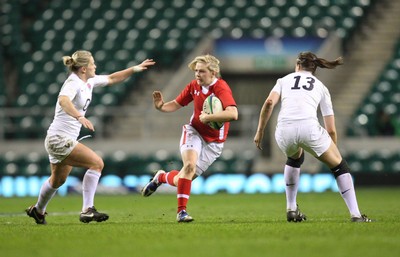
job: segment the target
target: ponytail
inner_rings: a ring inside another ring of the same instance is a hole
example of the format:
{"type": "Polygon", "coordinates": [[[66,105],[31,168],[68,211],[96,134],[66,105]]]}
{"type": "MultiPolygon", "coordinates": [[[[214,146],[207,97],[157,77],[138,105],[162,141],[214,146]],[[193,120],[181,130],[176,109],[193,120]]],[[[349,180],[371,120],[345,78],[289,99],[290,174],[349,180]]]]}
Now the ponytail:
{"type": "Polygon", "coordinates": [[[314,53],[310,52],[301,52],[298,57],[297,60],[297,64],[300,65],[302,70],[305,70],[310,71],[314,74],[317,68],[317,67],[331,69],[337,68],[335,67],[344,63],[343,61],[343,57],[339,57],[333,61],[329,61],[325,59],[321,58],[318,58],[314,53]]]}
{"type": "Polygon", "coordinates": [[[78,71],[80,67],[87,67],[90,61],[90,57],[92,57],[92,54],[88,51],[82,50],[78,50],[80,51],[76,51],[72,56],[63,56],[62,59],[65,66],[67,66],[70,72],[76,72],[78,71]]]}
{"type": "Polygon", "coordinates": [[[74,61],[73,63],[73,58],[69,56],[64,56],[62,57],[64,65],[68,67],[72,65],[73,65],[74,61]]]}
{"type": "Polygon", "coordinates": [[[316,65],[321,68],[323,68],[334,69],[336,66],[344,64],[343,57],[339,57],[333,61],[328,61],[322,58],[317,58],[315,61],[316,65]]]}

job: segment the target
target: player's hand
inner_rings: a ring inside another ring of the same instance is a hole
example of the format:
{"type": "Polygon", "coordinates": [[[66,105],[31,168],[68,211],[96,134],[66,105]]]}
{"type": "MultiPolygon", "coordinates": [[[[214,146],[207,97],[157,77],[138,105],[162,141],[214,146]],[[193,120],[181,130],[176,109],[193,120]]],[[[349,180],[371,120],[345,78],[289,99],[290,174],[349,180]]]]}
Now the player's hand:
{"type": "Polygon", "coordinates": [[[147,59],[145,60],[140,64],[135,66],[134,65],[134,70],[142,71],[147,69],[150,65],[151,66],[155,64],[155,60],[154,62],[153,59],[147,59]]]}
{"type": "Polygon", "coordinates": [[[161,110],[161,109],[164,104],[164,102],[162,94],[160,91],[154,91],[152,95],[153,97],[153,101],[154,105],[157,110],[161,110]]]}
{"type": "Polygon", "coordinates": [[[206,113],[203,111],[202,110],[200,116],[199,114],[199,119],[202,123],[206,124],[210,122],[209,117],[210,115],[206,113]]]}
{"type": "Polygon", "coordinates": [[[82,116],[83,117],[81,117],[77,120],[86,128],[92,131],[95,131],[93,124],[86,118],[82,116]]]}
{"type": "Polygon", "coordinates": [[[254,143],[255,143],[257,148],[261,150],[263,150],[262,145],[263,136],[263,132],[257,132],[254,138],[254,143]]]}

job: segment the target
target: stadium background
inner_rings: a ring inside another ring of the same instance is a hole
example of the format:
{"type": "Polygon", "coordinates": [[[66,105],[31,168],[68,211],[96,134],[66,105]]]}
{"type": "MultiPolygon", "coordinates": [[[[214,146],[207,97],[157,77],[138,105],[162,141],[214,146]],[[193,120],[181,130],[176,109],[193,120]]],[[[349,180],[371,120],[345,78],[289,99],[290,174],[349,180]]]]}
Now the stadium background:
{"type": "MultiPolygon", "coordinates": [[[[16,0],[1,0],[0,89],[0,196],[37,195],[38,186],[49,173],[48,161],[43,145],[46,130],[53,117],[54,107],[58,92],[67,75],[60,58],[79,49],[89,49],[95,57],[98,74],[106,74],[140,62],[146,58],[154,58],[158,64],[146,72],[136,75],[121,85],[95,91],[87,116],[95,125],[97,131],[84,141],[104,158],[103,184],[98,189],[103,192],[133,192],[156,169],[180,168],[178,145],[182,124],[188,121],[191,111],[190,107],[173,114],[160,114],[152,107],[151,92],[156,89],[162,90],[168,100],[174,98],[193,75],[187,67],[188,61],[198,54],[212,53],[221,59],[222,76],[231,86],[238,104],[240,119],[232,124],[232,132],[222,156],[208,171],[213,181],[199,181],[199,187],[211,186],[210,192],[198,188],[198,193],[211,193],[231,188],[240,183],[233,192],[241,192],[251,188],[266,192],[283,190],[277,181],[285,160],[273,141],[274,123],[269,124],[264,152],[257,151],[252,141],[257,124],[259,109],[277,78],[292,70],[296,51],[311,50],[328,59],[344,55],[345,65],[333,71],[326,72],[320,71],[318,75],[330,89],[335,109],[339,136],[339,147],[351,167],[357,185],[399,185],[400,158],[400,108],[400,30],[400,1],[356,0],[250,0],[214,0],[129,1],[121,0],[106,1],[16,0]],[[250,186],[253,181],[265,181],[256,187],[250,186]]],[[[334,190],[333,181],[325,176],[329,171],[308,155],[303,168],[304,191],[317,191],[322,189],[306,185],[326,184],[325,190],[334,190]]],[[[69,183],[62,192],[77,191],[84,170],[74,169],[69,183]]],[[[88,135],[83,129],[81,135],[88,135]]]]}

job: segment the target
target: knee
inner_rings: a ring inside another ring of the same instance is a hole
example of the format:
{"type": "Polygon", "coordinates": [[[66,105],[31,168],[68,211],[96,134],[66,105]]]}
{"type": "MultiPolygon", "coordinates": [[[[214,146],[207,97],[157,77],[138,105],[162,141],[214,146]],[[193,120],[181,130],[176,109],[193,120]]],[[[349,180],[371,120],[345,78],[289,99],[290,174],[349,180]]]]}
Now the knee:
{"type": "Polygon", "coordinates": [[[304,160],[304,150],[302,154],[299,159],[294,159],[290,157],[289,156],[286,162],[286,165],[296,168],[301,168],[299,167],[303,164],[304,160]]]}
{"type": "Polygon", "coordinates": [[[186,174],[193,174],[195,173],[196,165],[193,163],[188,163],[184,165],[183,169],[186,174]]]}
{"type": "Polygon", "coordinates": [[[335,178],[346,173],[350,173],[350,169],[347,163],[343,158],[341,162],[341,163],[335,167],[331,169],[332,172],[335,178]]]}
{"type": "Polygon", "coordinates": [[[89,169],[94,170],[95,170],[101,173],[102,169],[103,171],[104,166],[104,162],[102,158],[100,157],[98,157],[94,162],[89,169]]]}
{"type": "Polygon", "coordinates": [[[104,162],[102,158],[99,158],[98,163],[99,164],[97,164],[100,171],[102,171],[104,167],[104,162]]]}

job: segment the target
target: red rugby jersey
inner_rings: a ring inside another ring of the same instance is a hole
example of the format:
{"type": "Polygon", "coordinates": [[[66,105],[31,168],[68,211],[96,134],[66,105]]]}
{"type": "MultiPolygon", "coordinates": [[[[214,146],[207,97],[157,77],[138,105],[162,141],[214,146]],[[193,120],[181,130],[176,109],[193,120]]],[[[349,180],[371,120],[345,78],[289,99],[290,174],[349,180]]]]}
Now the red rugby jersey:
{"type": "Polygon", "coordinates": [[[213,94],[221,100],[224,109],[229,106],[236,106],[236,103],[233,97],[232,92],[228,84],[222,79],[218,79],[215,84],[208,87],[208,91],[206,94],[202,92],[202,88],[198,84],[196,80],[192,80],[182,91],[175,99],[181,106],[185,106],[194,100],[194,112],[190,119],[190,124],[196,129],[206,142],[224,142],[227,137],[230,125],[230,122],[225,122],[223,127],[219,130],[213,129],[206,124],[204,124],[199,120],[199,116],[202,110],[204,100],[210,95],[213,94]]]}

